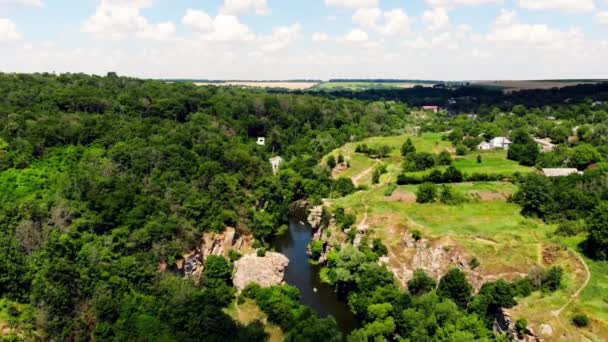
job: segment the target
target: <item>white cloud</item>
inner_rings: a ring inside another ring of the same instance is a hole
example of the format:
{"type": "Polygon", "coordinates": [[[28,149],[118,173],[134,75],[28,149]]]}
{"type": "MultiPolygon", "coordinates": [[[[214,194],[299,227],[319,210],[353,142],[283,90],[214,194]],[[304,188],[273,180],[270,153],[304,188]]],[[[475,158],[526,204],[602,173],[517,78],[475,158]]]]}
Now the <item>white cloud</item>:
{"type": "Polygon", "coordinates": [[[151,0],[100,0],[94,14],[84,22],[81,28],[82,32],[93,34],[100,38],[114,39],[116,40],[125,38],[131,35],[145,39],[168,39],[176,32],[173,22],[165,22],[157,24],[150,24],[147,19],[140,14],[141,9],[151,6],[151,0]]]}
{"type": "Polygon", "coordinates": [[[262,15],[269,14],[270,10],[267,3],[267,0],[226,0],[220,11],[221,13],[225,14],[234,15],[238,15],[253,12],[258,15],[262,15]]]}
{"type": "Polygon", "coordinates": [[[453,7],[461,5],[462,6],[475,6],[491,4],[502,4],[504,0],[425,0],[426,3],[434,7],[453,7]]]}
{"type": "Polygon", "coordinates": [[[327,33],[317,32],[315,34],[314,32],[311,38],[313,42],[324,42],[329,40],[330,38],[328,34],[327,33]]]}
{"type": "Polygon", "coordinates": [[[137,37],[142,39],[165,40],[169,39],[174,36],[176,32],[176,28],[174,22],[165,22],[154,25],[148,25],[138,32],[136,34],[137,37]]]}
{"type": "Polygon", "coordinates": [[[382,11],[377,8],[360,8],[352,15],[352,20],[364,28],[370,28],[374,27],[382,15],[382,11]]]}
{"type": "Polygon", "coordinates": [[[342,37],[341,36],[340,40],[348,42],[358,42],[356,43],[364,42],[368,41],[369,37],[368,34],[364,31],[360,29],[354,29],[348,33],[342,37]]]}
{"type": "Polygon", "coordinates": [[[503,9],[501,9],[501,13],[500,14],[495,21],[495,25],[498,26],[503,26],[511,24],[517,21],[517,14],[516,12],[511,10],[511,11],[503,9]]]}
{"type": "Polygon", "coordinates": [[[527,24],[516,23],[504,26],[497,26],[487,35],[487,39],[491,42],[503,44],[511,44],[517,46],[542,47],[557,48],[561,48],[575,44],[583,39],[583,35],[580,29],[575,28],[567,31],[551,28],[543,24],[537,24],[533,25],[527,24]]]}
{"type": "Polygon", "coordinates": [[[260,44],[260,49],[263,51],[276,51],[285,48],[298,38],[297,37],[301,34],[302,28],[300,24],[296,24],[289,26],[282,26],[274,28],[272,34],[268,36],[261,37],[259,42],[260,44]]]}
{"type": "Polygon", "coordinates": [[[43,0],[0,0],[0,8],[5,7],[15,6],[36,7],[41,7],[44,5],[42,1],[43,0]]]}
{"type": "Polygon", "coordinates": [[[188,9],[185,15],[182,19],[182,23],[189,28],[197,33],[202,39],[210,41],[221,42],[249,41],[255,39],[255,35],[248,26],[242,24],[236,16],[231,15],[219,14],[213,18],[203,11],[188,9]]]}
{"type": "Polygon", "coordinates": [[[595,9],[595,5],[594,0],[518,0],[519,6],[525,9],[538,11],[539,10],[556,10],[566,12],[582,12],[591,11],[595,9]]]}
{"type": "Polygon", "coordinates": [[[596,15],[595,18],[596,22],[599,22],[597,23],[608,25],[608,11],[604,11],[606,12],[601,12],[596,15]]]}
{"type": "Polygon", "coordinates": [[[369,8],[377,7],[379,3],[379,0],[325,0],[325,4],[328,6],[344,8],[350,9],[369,8]]]}
{"type": "Polygon", "coordinates": [[[448,12],[445,8],[437,7],[430,10],[425,11],[422,16],[422,20],[427,24],[427,29],[431,31],[437,31],[443,29],[449,25],[449,19],[448,12]]]}
{"type": "Polygon", "coordinates": [[[0,43],[19,40],[21,37],[20,33],[18,32],[16,24],[10,19],[0,18],[0,43]]]}
{"type": "Polygon", "coordinates": [[[384,24],[377,27],[378,32],[383,35],[407,34],[411,32],[411,20],[407,14],[401,9],[396,9],[387,12],[383,12],[384,24]]]}
{"type": "Polygon", "coordinates": [[[426,49],[430,47],[430,45],[424,38],[418,37],[418,38],[412,41],[406,41],[403,45],[406,47],[416,49],[426,49]]]}

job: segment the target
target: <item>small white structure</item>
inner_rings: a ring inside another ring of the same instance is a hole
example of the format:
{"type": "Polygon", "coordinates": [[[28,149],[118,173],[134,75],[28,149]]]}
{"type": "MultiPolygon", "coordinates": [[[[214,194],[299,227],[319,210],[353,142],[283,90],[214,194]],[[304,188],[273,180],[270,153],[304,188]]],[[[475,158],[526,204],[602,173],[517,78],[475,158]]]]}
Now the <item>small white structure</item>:
{"type": "Polygon", "coordinates": [[[478,150],[488,150],[492,149],[490,143],[484,141],[477,146],[478,150]]]}
{"type": "Polygon", "coordinates": [[[266,145],[265,144],[265,137],[258,137],[257,141],[257,145],[262,146],[266,145]]]}
{"type": "Polygon", "coordinates": [[[279,157],[281,156],[277,156],[269,159],[272,167],[273,174],[277,174],[280,168],[283,163],[283,158],[279,157]]]}
{"type": "Polygon", "coordinates": [[[480,150],[484,150],[501,149],[508,150],[509,146],[513,143],[504,137],[495,137],[495,138],[489,141],[490,142],[485,142],[485,141],[481,143],[476,147],[480,150]]]}
{"type": "Polygon", "coordinates": [[[574,174],[578,174],[582,175],[583,173],[584,172],[579,172],[578,169],[574,168],[546,168],[542,169],[542,174],[547,177],[564,177],[569,176],[574,174]]]}
{"type": "Polygon", "coordinates": [[[491,145],[492,149],[501,149],[508,150],[508,149],[512,143],[512,142],[505,137],[496,137],[491,140],[490,140],[489,144],[491,145]]]}

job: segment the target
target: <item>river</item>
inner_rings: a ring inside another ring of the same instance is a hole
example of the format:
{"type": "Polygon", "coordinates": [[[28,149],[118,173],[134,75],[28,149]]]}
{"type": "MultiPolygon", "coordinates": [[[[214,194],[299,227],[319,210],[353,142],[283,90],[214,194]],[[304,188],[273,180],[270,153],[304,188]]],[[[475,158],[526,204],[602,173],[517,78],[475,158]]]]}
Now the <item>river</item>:
{"type": "Polygon", "coordinates": [[[315,265],[310,264],[307,252],[307,247],[312,238],[312,228],[307,224],[302,224],[296,219],[290,220],[289,229],[286,233],[276,238],[274,244],[277,251],[288,257],[290,261],[285,273],[285,279],[287,283],[296,287],[300,290],[302,304],[312,308],[322,317],[330,315],[335,318],[342,333],[347,334],[357,328],[357,323],[354,315],[345,302],[338,299],[333,287],[321,282],[319,278],[319,273],[320,267],[315,265]]]}

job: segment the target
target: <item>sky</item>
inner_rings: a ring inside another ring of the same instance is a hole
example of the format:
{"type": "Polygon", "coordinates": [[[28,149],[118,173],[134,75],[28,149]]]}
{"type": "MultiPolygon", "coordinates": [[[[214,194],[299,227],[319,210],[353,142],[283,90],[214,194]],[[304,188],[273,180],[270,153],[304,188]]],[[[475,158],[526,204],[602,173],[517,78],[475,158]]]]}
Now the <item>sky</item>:
{"type": "Polygon", "coordinates": [[[103,75],[110,71],[123,75],[147,78],[230,79],[259,80],[353,78],[385,78],[451,80],[546,79],[608,78],[608,0],[0,0],[0,72],[80,72],[103,75]]]}

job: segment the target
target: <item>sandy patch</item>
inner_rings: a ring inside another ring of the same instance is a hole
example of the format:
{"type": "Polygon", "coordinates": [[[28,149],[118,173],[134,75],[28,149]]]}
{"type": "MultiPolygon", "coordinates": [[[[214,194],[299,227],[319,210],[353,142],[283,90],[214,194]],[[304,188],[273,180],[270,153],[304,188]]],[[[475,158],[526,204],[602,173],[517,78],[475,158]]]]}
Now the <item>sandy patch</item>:
{"type": "Polygon", "coordinates": [[[388,201],[391,201],[409,203],[415,203],[417,198],[415,194],[410,192],[406,192],[396,191],[390,196],[384,198],[388,201]]]}
{"type": "Polygon", "coordinates": [[[474,190],[468,192],[473,196],[478,198],[483,201],[503,201],[508,199],[509,198],[509,194],[502,192],[495,192],[485,191],[474,190]]]}

